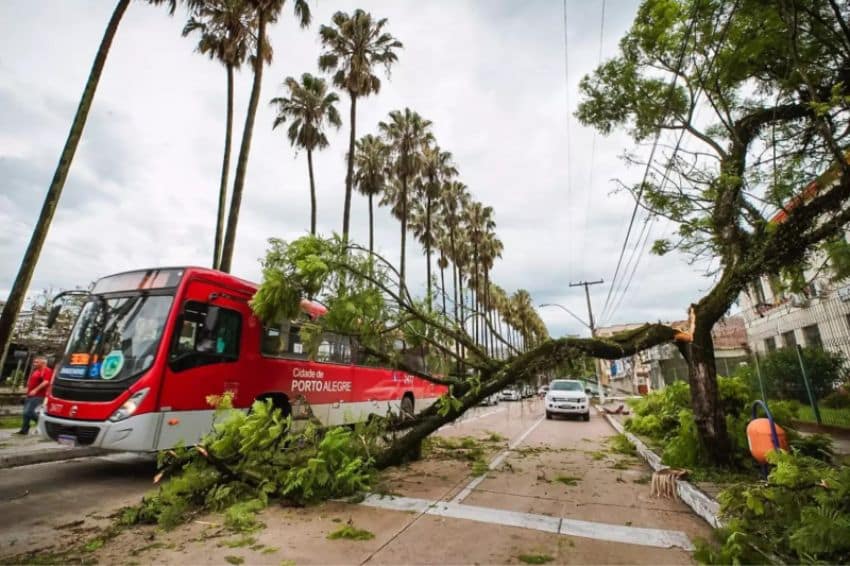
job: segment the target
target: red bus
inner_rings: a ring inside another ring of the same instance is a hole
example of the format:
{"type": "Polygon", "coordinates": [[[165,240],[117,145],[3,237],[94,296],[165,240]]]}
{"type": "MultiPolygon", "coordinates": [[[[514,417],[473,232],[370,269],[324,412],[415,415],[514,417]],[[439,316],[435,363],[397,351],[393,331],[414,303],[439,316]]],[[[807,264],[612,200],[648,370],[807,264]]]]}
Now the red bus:
{"type": "Polygon", "coordinates": [[[314,417],[327,426],[364,420],[371,414],[386,415],[388,411],[420,412],[439,398],[447,389],[398,370],[357,365],[357,351],[346,337],[325,334],[316,361],[309,361],[300,341],[297,324],[285,321],[265,325],[248,307],[257,285],[219,271],[197,267],[148,269],[112,275],[99,280],[80,311],[59,364],[38,426],[42,435],[61,442],[126,451],[151,451],[193,444],[212,429],[213,411],[206,397],[232,391],[234,408],[247,409],[257,399],[268,399],[295,419],[314,417]]]}

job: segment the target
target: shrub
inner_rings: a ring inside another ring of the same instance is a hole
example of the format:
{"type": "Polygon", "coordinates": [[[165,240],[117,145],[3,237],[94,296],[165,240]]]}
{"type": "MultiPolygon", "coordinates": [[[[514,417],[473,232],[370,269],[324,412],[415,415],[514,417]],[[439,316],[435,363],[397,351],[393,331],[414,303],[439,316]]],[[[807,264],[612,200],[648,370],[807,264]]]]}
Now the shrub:
{"type": "MultiPolygon", "coordinates": [[[[799,363],[796,348],[784,348],[770,353],[758,362],[765,393],[768,399],[778,399],[795,400],[805,403],[809,402],[799,363]]],[[[825,397],[833,391],[835,384],[843,381],[846,376],[846,363],[843,357],[839,354],[816,348],[803,348],[801,353],[814,396],[819,399],[825,397]]],[[[736,374],[747,382],[755,397],[761,397],[757,371],[753,363],[739,368],[736,374]]]]}
{"type": "Polygon", "coordinates": [[[850,392],[844,389],[840,389],[833,392],[824,397],[821,401],[821,405],[828,408],[839,409],[846,409],[850,408],[850,392]]]}

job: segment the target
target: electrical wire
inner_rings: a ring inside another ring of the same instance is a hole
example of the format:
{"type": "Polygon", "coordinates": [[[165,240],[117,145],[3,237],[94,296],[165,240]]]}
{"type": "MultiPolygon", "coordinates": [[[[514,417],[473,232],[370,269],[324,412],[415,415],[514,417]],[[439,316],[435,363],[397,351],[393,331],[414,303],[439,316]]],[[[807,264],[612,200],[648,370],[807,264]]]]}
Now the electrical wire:
{"type": "MultiPolygon", "coordinates": [[[[616,284],[637,214],[645,185],[658,144],[661,134],[660,128],[655,136],[639,190],[637,195],[624,240],[602,311],[606,311],[610,305],[612,294],[616,284]]],[[[665,106],[668,110],[672,100],[676,84],[683,65],[688,44],[697,20],[697,10],[698,2],[695,2],[687,32],[684,34],[676,65],[677,70],[668,89],[665,106]]]]}

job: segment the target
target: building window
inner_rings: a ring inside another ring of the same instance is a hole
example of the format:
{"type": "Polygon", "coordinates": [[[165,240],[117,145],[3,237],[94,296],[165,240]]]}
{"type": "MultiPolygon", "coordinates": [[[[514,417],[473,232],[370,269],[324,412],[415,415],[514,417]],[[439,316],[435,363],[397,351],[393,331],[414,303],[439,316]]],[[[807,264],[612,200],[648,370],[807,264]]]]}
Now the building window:
{"type": "Polygon", "coordinates": [[[813,348],[822,348],[823,344],[817,323],[804,327],[802,329],[805,342],[805,346],[813,348]]]}
{"type": "Polygon", "coordinates": [[[794,331],[792,330],[782,334],[783,341],[786,348],[796,348],[797,343],[794,331]]]}
{"type": "Polygon", "coordinates": [[[777,347],[776,346],[776,341],[774,337],[772,337],[764,340],[765,348],[766,352],[772,352],[776,351],[777,347]]]}

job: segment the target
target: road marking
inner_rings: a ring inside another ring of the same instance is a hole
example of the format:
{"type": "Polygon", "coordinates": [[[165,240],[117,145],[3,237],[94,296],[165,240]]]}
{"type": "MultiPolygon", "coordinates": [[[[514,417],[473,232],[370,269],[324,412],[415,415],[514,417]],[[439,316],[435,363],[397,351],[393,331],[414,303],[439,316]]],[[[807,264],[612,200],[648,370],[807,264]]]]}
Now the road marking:
{"type": "MultiPolygon", "coordinates": [[[[535,429],[545,420],[545,416],[543,416],[532,425],[518,438],[509,444],[508,448],[499,453],[488,465],[488,470],[494,470],[501,465],[511,451],[517,448],[528,436],[535,429]]],[[[465,498],[469,496],[474,489],[486,478],[486,473],[475,478],[460,492],[452,500],[452,504],[460,504],[465,498]]]]}
{"type": "Polygon", "coordinates": [[[557,534],[621,543],[662,548],[678,547],[688,551],[694,550],[694,546],[684,532],[671,530],[635,527],[587,521],[468,505],[453,502],[433,501],[402,497],[387,497],[372,494],[365,498],[361,505],[378,508],[438,516],[528,529],[557,534]]]}

